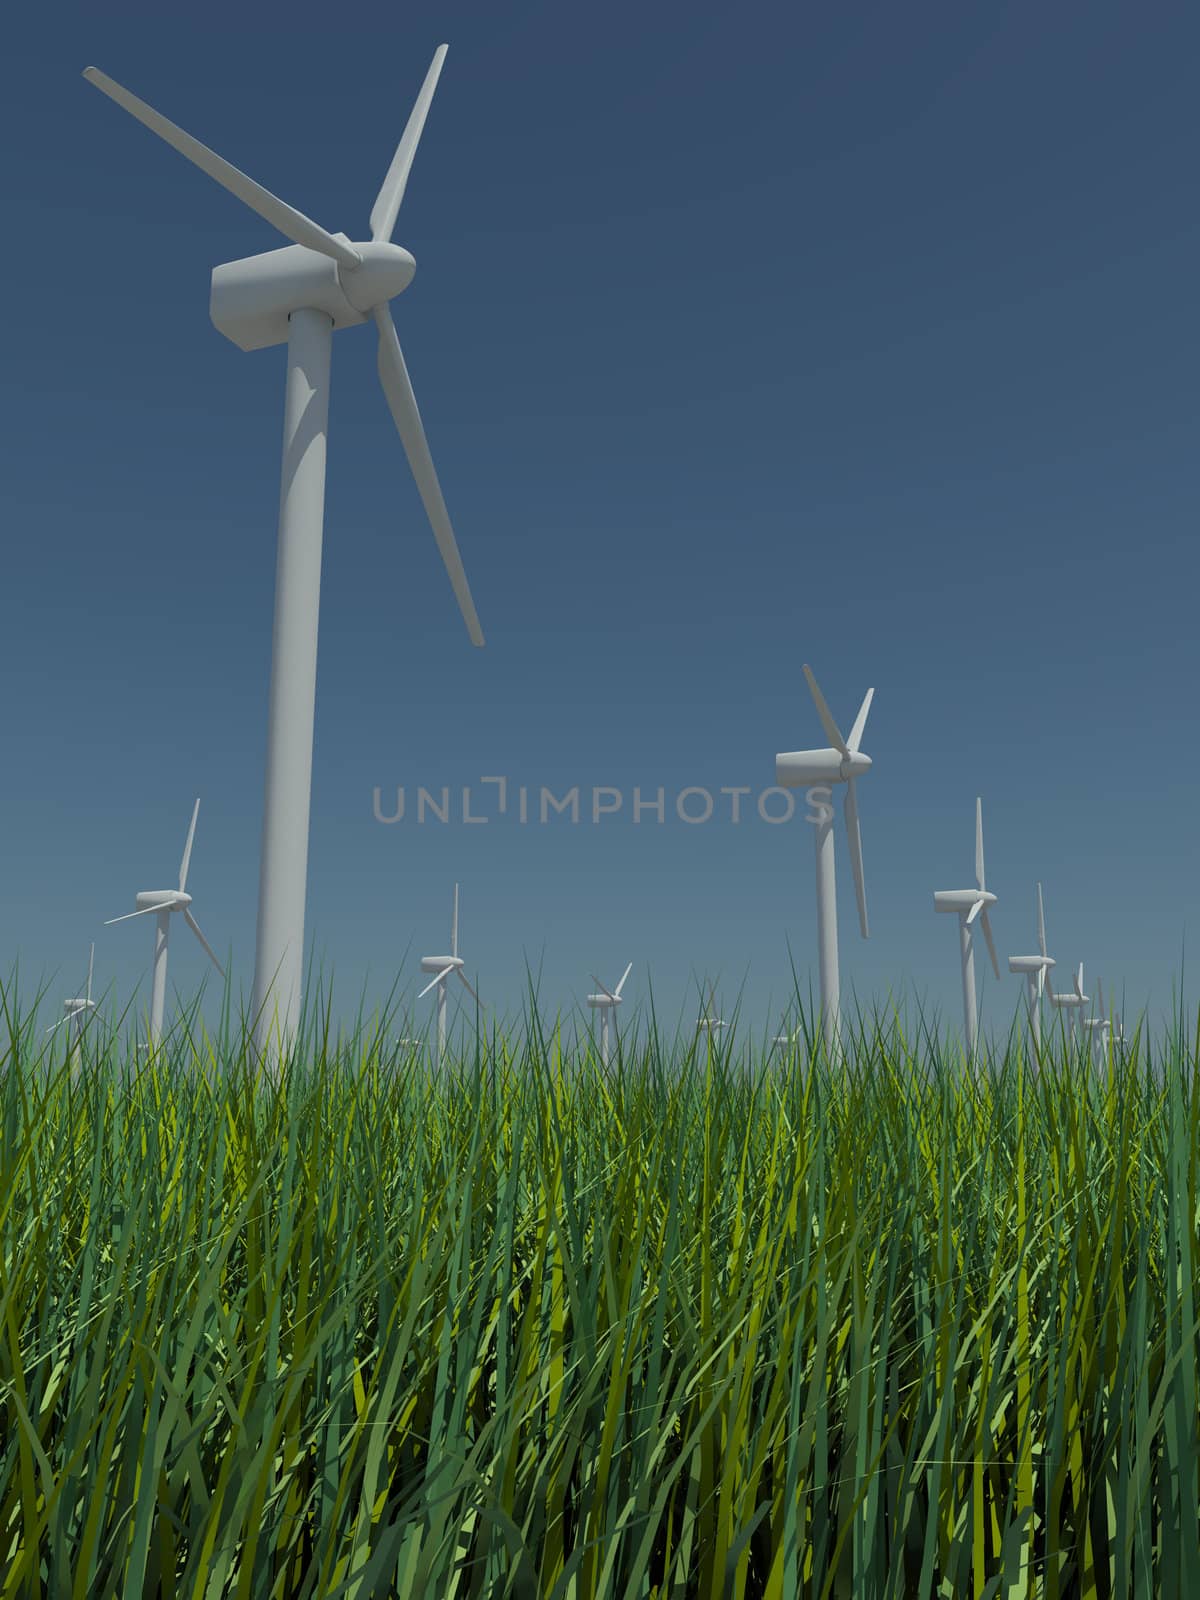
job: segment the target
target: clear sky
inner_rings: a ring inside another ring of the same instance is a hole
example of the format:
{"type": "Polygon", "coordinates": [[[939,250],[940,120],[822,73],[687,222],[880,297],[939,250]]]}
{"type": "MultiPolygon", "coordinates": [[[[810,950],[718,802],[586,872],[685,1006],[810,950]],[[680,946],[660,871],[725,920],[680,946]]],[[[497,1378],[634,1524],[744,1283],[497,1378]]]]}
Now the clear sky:
{"type": "MultiPolygon", "coordinates": [[[[193,797],[203,798],[190,883],[200,924],[248,992],[253,967],[285,352],[240,353],[208,321],[210,268],[285,241],[81,79],[93,62],[327,228],[364,237],[369,210],[436,45],[451,46],[396,231],[419,265],[394,314],[488,643],[470,647],[376,380],[371,329],[340,331],[334,345],[307,931],[345,998],[422,985],[416,959],[447,946],[452,882],[462,880],[462,951],[489,1004],[518,1007],[528,960],[551,1010],[636,962],[629,997],[654,993],[672,1018],[700,973],[765,1026],[790,986],[788,940],[805,983],[816,962],[811,828],[762,822],[753,798],[773,783],[775,751],[825,744],[800,668],[809,661],[844,724],[874,684],[860,797],[872,934],[860,940],[838,806],[843,989],[911,990],[958,1017],[956,926],[933,912],[932,890],[972,884],[974,796],[982,795],[1000,957],[1034,948],[1034,881],[1044,881],[1051,955],[1127,991],[1127,1007],[1168,1005],[1197,909],[1198,316],[1197,106],[1200,12],[1185,4],[557,5],[457,6],[22,7],[5,21],[4,170],[3,559],[0,968],[73,992],[95,936],[97,982],[147,993],[150,920],[101,929],[144,888],[173,886],[193,797]],[[619,788],[623,812],[598,824],[515,820],[517,786],[530,792],[619,788]],[[417,786],[452,789],[455,822],[413,818],[417,786]],[[679,822],[673,799],[690,784],[714,791],[712,822],[679,822]],[[376,822],[372,791],[409,790],[405,822],[376,822]],[[634,787],[666,796],[666,822],[631,819],[634,787]],[[509,778],[509,817],[500,820],[483,775],[509,778]],[[750,787],[740,825],[719,789],[750,787]],[[466,785],[490,823],[461,822],[466,785]]],[[[172,934],[171,983],[192,990],[208,963],[182,926],[172,934]]],[[[986,1022],[1003,1027],[1021,992],[979,966],[986,1022]]]]}

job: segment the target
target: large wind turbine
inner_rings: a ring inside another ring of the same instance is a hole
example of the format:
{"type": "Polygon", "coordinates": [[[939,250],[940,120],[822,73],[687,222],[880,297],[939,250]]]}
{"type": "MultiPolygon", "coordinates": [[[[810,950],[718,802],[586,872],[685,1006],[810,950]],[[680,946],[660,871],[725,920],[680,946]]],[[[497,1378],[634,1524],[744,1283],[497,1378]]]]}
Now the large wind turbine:
{"type": "Polygon", "coordinates": [[[45,1031],[52,1033],[64,1024],[68,1026],[69,1039],[68,1048],[68,1065],[73,1077],[77,1068],[84,1026],[90,1015],[98,1009],[92,998],[92,984],[95,946],[93,941],[90,948],[88,972],[85,996],[64,1000],[64,1017],[45,1031]]]}
{"type": "Polygon", "coordinates": [[[1009,956],[1008,961],[1009,972],[1022,974],[1026,979],[1027,995],[1032,1039],[1036,1048],[1041,1045],[1040,1003],[1045,990],[1049,969],[1055,966],[1054,958],[1048,958],[1041,882],[1037,883],[1038,937],[1040,954],[1032,956],[1009,956]]]}
{"type": "Polygon", "coordinates": [[[976,889],[934,892],[935,911],[957,914],[959,918],[965,1031],[968,1056],[974,1058],[977,1046],[978,1026],[974,961],[974,924],[977,919],[981,922],[994,971],[999,980],[1000,971],[989,918],[989,907],[997,902],[997,897],[986,889],[981,798],[977,797],[976,818],[976,889]]]}
{"type": "Polygon", "coordinates": [[[445,1053],[448,979],[455,972],[476,1002],[480,1004],[478,995],[464,975],[464,961],[458,955],[458,920],[459,886],[455,883],[452,922],[451,955],[421,957],[420,966],[422,971],[437,974],[417,996],[418,1001],[436,987],[437,1027],[437,1065],[440,1073],[445,1053]]]}
{"type": "Polygon", "coordinates": [[[874,690],[867,691],[848,738],[843,737],[807,664],[803,668],[821,723],[833,747],[776,754],[776,785],[787,788],[810,786],[807,799],[818,816],[808,819],[815,824],[818,941],[823,1033],[828,1052],[833,1052],[840,1039],[840,1003],[833,820],[830,785],[846,783],[844,811],[862,938],[869,936],[856,786],[856,779],[870,769],[872,760],[859,749],[874,690]]]}
{"type": "Polygon", "coordinates": [[[214,268],[209,312],[216,328],[245,352],[286,343],[288,352],[254,996],[255,1033],[261,1048],[275,1028],[284,1047],[294,1036],[299,1014],[303,951],[327,429],[332,333],[373,318],[378,332],[378,374],[471,640],[480,647],[484,641],[388,304],[412,280],[414,257],[391,240],[414,156],[448,47],[437,50],[370,215],[371,239],[353,243],[344,233],[332,234],[263,188],[94,67],[84,77],[293,242],[288,246],[214,268]]]}
{"type": "Polygon", "coordinates": [[[161,1038],[165,1003],[168,943],[171,914],[182,912],[183,918],[223,977],[223,969],[190,910],[192,896],[185,891],[200,801],[196,798],[181,863],[177,890],[140,891],[135,898],[136,911],[106,921],[105,926],[144,915],[156,914],[156,921],[150,1023],[149,1031],[151,1043],[156,1045],[161,1038]]]}
{"type": "Polygon", "coordinates": [[[599,992],[587,996],[588,1006],[599,1011],[600,1027],[600,1057],[602,1066],[607,1068],[609,1061],[609,1025],[610,1013],[621,1003],[623,987],[632,969],[632,962],[630,962],[614,990],[608,990],[594,974],[592,976],[599,992]]]}

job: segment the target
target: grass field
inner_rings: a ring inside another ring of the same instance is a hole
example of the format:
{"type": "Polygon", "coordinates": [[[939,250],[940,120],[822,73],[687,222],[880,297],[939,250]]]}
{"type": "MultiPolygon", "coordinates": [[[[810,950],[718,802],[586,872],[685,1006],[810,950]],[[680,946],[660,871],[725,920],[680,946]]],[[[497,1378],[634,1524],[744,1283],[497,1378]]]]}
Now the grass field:
{"type": "Polygon", "coordinates": [[[48,1041],[5,990],[8,1045],[0,1094],[0,1397],[0,1597],[262,1596],[843,1597],[1194,1595],[1199,1592],[1196,1036],[1137,1034],[1098,1071],[1056,1033],[1034,1062],[1021,1034],[969,1073],[948,1044],[892,1015],[863,1021],[843,1062],[814,1058],[802,1043],[776,1057],[631,1031],[606,1073],[583,1043],[530,1015],[521,1030],[489,1037],[440,1078],[395,1044],[394,1018],[340,1035],[315,1014],[278,1083],[258,1068],[243,1030],[226,1015],[212,1038],[190,1012],[157,1053],[87,1038],[77,1076],[66,1070],[64,1027],[48,1041]]]}

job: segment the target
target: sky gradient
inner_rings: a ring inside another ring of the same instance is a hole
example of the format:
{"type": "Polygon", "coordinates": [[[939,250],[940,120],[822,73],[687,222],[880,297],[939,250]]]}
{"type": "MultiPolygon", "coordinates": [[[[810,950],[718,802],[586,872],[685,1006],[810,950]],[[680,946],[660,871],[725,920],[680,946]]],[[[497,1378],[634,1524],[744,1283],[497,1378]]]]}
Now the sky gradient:
{"type": "MultiPolygon", "coordinates": [[[[4,101],[7,326],[3,384],[5,781],[0,849],[0,969],[74,993],[95,937],[97,984],[147,996],[151,920],[101,929],[140,889],[173,886],[193,797],[203,797],[189,887],[201,925],[247,995],[253,969],[285,356],[282,348],[243,355],[208,320],[210,268],[284,241],[81,79],[93,62],[322,225],[358,238],[436,45],[451,47],[395,232],[418,266],[393,312],[486,636],[470,647],[375,376],[370,328],[334,339],[307,928],[344,1001],[422,987],[417,958],[447,946],[452,882],[462,881],[461,949],[487,1003],[517,1009],[529,963],[551,1011],[636,963],[628,988],[675,1016],[703,973],[759,1027],[774,1022],[796,968],[815,983],[814,873],[802,800],[789,824],[678,821],[671,802],[685,786],[769,788],[776,751],[825,743],[800,667],[809,661],[844,726],[874,684],[860,796],[872,938],[859,939],[839,804],[837,833],[843,993],[916,992],[958,1019],[957,931],[931,893],[972,884],[974,796],[981,795],[1000,958],[1034,949],[1034,881],[1043,880],[1051,956],[1126,991],[1126,1012],[1169,1005],[1197,913],[1197,291],[1200,251],[1195,182],[1200,14],[1185,5],[636,7],[539,5],[378,8],[332,38],[314,11],[206,7],[204,17],[26,8],[7,24],[15,73],[4,101]],[[486,774],[538,791],[618,787],[625,812],[598,825],[497,819],[478,782],[486,774]],[[481,825],[375,821],[372,791],[474,787],[481,825]],[[633,787],[667,791],[667,822],[630,820],[633,787]]],[[[979,964],[985,1025],[1005,1027],[1022,989],[979,964]]],[[[208,963],[180,926],[172,929],[171,984],[190,991],[208,963]]]]}

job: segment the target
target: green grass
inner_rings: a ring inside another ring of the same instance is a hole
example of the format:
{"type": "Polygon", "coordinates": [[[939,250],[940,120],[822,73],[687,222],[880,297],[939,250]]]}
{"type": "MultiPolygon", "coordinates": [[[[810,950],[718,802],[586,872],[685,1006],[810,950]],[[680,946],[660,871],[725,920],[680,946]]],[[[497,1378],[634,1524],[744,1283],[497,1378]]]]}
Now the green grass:
{"type": "Polygon", "coordinates": [[[834,1597],[1196,1595],[1199,1570],[1196,1042],[1137,1038],[1099,1073],[1056,1037],[1034,1063],[1020,1035],[972,1074],[931,1031],[885,1015],[863,1020],[844,1064],[799,1047],[770,1061],[633,1032],[605,1074],[584,1043],[536,1020],[486,1039],[441,1080],[396,1048],[393,1018],[335,1037],[327,1012],[314,1018],[276,1084],[226,1013],[211,1039],[193,1010],[149,1058],[98,1036],[72,1077],[61,1030],[47,1043],[6,992],[9,1044],[0,1085],[0,1596],[257,1596],[834,1597]]]}

